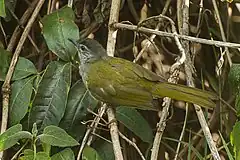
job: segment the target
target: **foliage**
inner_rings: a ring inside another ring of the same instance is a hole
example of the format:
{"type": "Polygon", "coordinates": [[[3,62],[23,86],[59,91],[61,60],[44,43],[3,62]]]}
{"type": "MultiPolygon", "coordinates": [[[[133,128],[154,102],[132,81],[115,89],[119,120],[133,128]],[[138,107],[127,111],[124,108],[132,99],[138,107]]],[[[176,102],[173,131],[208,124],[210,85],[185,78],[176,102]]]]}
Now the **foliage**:
{"type": "MultiPolygon", "coordinates": [[[[79,62],[76,49],[69,39],[80,40],[92,35],[106,48],[108,28],[108,21],[110,13],[110,1],[102,0],[85,1],[81,0],[74,0],[73,8],[67,7],[66,1],[57,0],[48,5],[46,1],[33,25],[27,39],[21,49],[21,53],[14,70],[10,86],[8,129],[0,135],[0,151],[8,150],[8,156],[14,156],[21,160],[72,160],[76,159],[79,147],[87,130],[94,128],[91,124],[101,104],[86,88],[79,75],[79,62]]],[[[235,121],[240,116],[240,79],[239,50],[228,48],[234,62],[230,68],[224,55],[228,54],[223,47],[203,45],[192,41],[190,45],[195,74],[196,85],[215,93],[221,97],[216,110],[206,110],[206,115],[212,115],[216,117],[206,117],[217,121],[210,121],[210,126],[219,131],[221,144],[217,144],[226,159],[240,159],[240,142],[239,138],[240,126],[239,121],[235,121]],[[218,68],[223,72],[219,77],[216,73],[218,68]],[[227,107],[232,105],[236,106],[231,109],[227,107]],[[231,104],[223,103],[223,99],[231,104]],[[235,95],[235,102],[231,96],[235,95]]],[[[171,30],[169,23],[156,16],[162,13],[173,20],[180,34],[182,29],[179,17],[180,12],[175,1],[165,6],[166,1],[150,0],[152,1],[139,0],[141,1],[122,1],[120,16],[120,21],[127,21],[137,26],[137,30],[133,33],[125,30],[118,30],[118,34],[110,35],[117,36],[116,56],[130,60],[135,60],[143,66],[165,77],[169,76],[168,70],[180,54],[174,39],[158,36],[146,47],[150,34],[142,32],[138,27],[157,28],[163,32],[171,30]],[[141,58],[136,60],[140,52],[141,58]],[[164,8],[168,10],[164,14],[164,8]]],[[[135,144],[148,160],[152,147],[155,133],[164,132],[164,137],[162,137],[159,159],[164,159],[166,154],[172,160],[178,143],[184,144],[178,155],[182,159],[193,159],[197,157],[209,158],[210,153],[203,141],[204,137],[199,139],[191,134],[200,133],[201,128],[191,106],[188,113],[185,112],[185,104],[177,102],[171,104],[175,106],[169,113],[169,117],[157,131],[156,127],[163,113],[135,109],[124,106],[116,107],[115,112],[119,127],[119,131],[135,144]],[[184,116],[188,117],[183,139],[179,140],[184,121],[184,116]]],[[[2,17],[0,24],[0,84],[3,84],[7,75],[20,35],[25,28],[39,0],[26,1],[16,0],[0,0],[0,17],[2,17]]],[[[222,41],[219,22],[214,15],[215,11],[211,1],[205,1],[202,8],[197,1],[192,1],[189,8],[190,18],[189,24],[191,36],[222,41]]],[[[91,145],[84,147],[81,158],[88,160],[111,160],[115,158],[108,127],[105,121],[106,117],[104,114],[93,134],[90,134],[91,145]]],[[[224,26],[229,25],[225,29],[229,41],[239,42],[238,25],[237,16],[227,17],[226,8],[233,8],[233,14],[239,11],[232,5],[228,5],[227,2],[219,1],[218,6],[224,26]]],[[[121,146],[128,159],[141,159],[133,145],[121,139],[121,146]]],[[[181,69],[180,78],[180,83],[186,81],[181,69]]],[[[160,107],[161,99],[157,99],[156,106],[160,107]]]]}
{"type": "MultiPolygon", "coordinates": [[[[56,126],[47,126],[44,130],[43,134],[36,136],[35,132],[31,133],[27,131],[22,131],[22,125],[20,124],[16,124],[18,125],[13,126],[7,130],[7,131],[0,135],[0,151],[6,150],[7,149],[17,144],[19,140],[23,140],[26,142],[30,141],[31,145],[33,146],[33,150],[29,149],[25,149],[23,152],[23,156],[19,158],[23,160],[28,159],[33,159],[33,157],[40,160],[41,159],[50,159],[48,153],[44,152],[37,152],[36,154],[36,149],[37,145],[36,143],[39,139],[42,144],[48,144],[52,146],[64,147],[73,146],[79,145],[77,141],[71,137],[62,129],[56,126]]],[[[71,156],[71,149],[66,150],[62,153],[61,152],[58,154],[63,154],[67,156],[71,156]]],[[[56,157],[59,155],[55,155],[52,157],[56,157]]]]}

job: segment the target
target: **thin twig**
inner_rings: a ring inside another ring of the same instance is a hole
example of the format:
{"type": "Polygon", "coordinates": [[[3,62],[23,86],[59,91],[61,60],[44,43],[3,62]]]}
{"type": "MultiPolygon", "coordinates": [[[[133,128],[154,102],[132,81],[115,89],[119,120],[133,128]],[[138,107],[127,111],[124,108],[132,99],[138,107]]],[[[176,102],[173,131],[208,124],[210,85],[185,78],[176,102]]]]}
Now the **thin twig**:
{"type": "Polygon", "coordinates": [[[186,107],[184,123],[182,129],[179,139],[179,140],[176,151],[175,155],[174,160],[177,160],[179,156],[178,154],[180,150],[181,144],[182,139],[183,139],[186,127],[188,115],[188,110],[189,106],[188,108],[189,103],[186,103],[187,106],[186,107]]]}
{"type": "MultiPolygon", "coordinates": [[[[117,35],[117,29],[112,26],[113,24],[118,22],[121,0],[113,0],[111,6],[109,21],[109,25],[107,47],[107,54],[110,56],[114,56],[115,51],[115,47],[117,35]]],[[[113,144],[113,148],[115,157],[115,160],[123,160],[123,156],[121,148],[119,139],[117,123],[116,122],[115,115],[112,108],[111,107],[107,109],[108,120],[110,124],[109,126],[110,128],[110,133],[113,144]]]]}
{"type": "MultiPolygon", "coordinates": [[[[158,154],[160,146],[160,144],[163,134],[164,129],[165,131],[167,116],[168,118],[168,113],[171,103],[171,98],[167,97],[165,97],[164,100],[162,112],[159,123],[158,122],[157,128],[157,132],[156,132],[153,144],[151,156],[151,160],[157,160],[158,158],[158,154]]],[[[180,65],[184,62],[186,56],[185,55],[184,50],[178,38],[178,37],[175,36],[174,38],[178,48],[181,53],[181,55],[180,59],[171,66],[170,71],[171,75],[169,79],[168,78],[168,82],[173,83],[177,83],[179,74],[179,69],[180,65]]],[[[175,28],[174,23],[171,19],[164,16],[170,23],[171,25],[172,31],[175,35],[177,33],[175,28]]]]}
{"type": "Polygon", "coordinates": [[[214,142],[212,137],[211,134],[210,130],[207,123],[203,112],[200,106],[194,104],[195,110],[197,114],[201,127],[203,130],[204,135],[207,142],[212,155],[215,160],[221,160],[220,155],[219,155],[217,147],[215,146],[215,142],[214,142]]]}
{"type": "Polygon", "coordinates": [[[86,143],[87,143],[89,136],[92,131],[93,128],[97,127],[98,124],[101,119],[101,118],[105,112],[107,107],[106,105],[103,105],[99,110],[98,116],[95,117],[92,123],[86,132],[83,139],[78,153],[77,160],[80,160],[81,159],[81,155],[86,143]]]}
{"type": "MultiPolygon", "coordinates": [[[[35,49],[39,55],[40,51],[37,45],[29,34],[28,35],[27,37],[32,44],[35,49]]],[[[13,11],[9,10],[11,14],[17,22],[19,27],[22,29],[24,29],[24,25],[23,27],[20,23],[22,23],[20,21],[13,11]]]]}
{"type": "Polygon", "coordinates": [[[25,148],[29,141],[29,139],[27,140],[26,141],[22,146],[14,155],[11,159],[12,160],[16,159],[23,149],[25,148]]]}
{"type": "Polygon", "coordinates": [[[240,44],[236,43],[224,42],[222,41],[210,40],[202,38],[191,37],[191,36],[175,34],[162,31],[157,31],[153,29],[151,29],[144,27],[139,27],[135,25],[132,25],[120,23],[116,23],[112,26],[118,29],[125,29],[129,30],[142,32],[145,33],[155,34],[159,36],[168,37],[174,38],[174,36],[179,37],[177,38],[182,39],[190,41],[204,44],[211,45],[218,47],[222,47],[237,48],[235,49],[240,48],[240,44]]]}
{"type": "Polygon", "coordinates": [[[111,123],[109,124],[111,139],[112,139],[113,147],[115,158],[115,160],[123,160],[123,156],[120,144],[119,136],[118,132],[119,132],[117,125],[117,123],[114,112],[112,108],[108,108],[107,110],[108,120],[111,123]]]}
{"type": "MultiPolygon", "coordinates": [[[[151,42],[147,42],[141,50],[137,56],[134,60],[133,62],[136,63],[142,56],[142,55],[145,51],[146,50],[148,49],[151,44],[151,42]]],[[[170,4],[171,0],[167,0],[165,4],[164,8],[162,12],[163,13],[158,16],[164,15],[163,16],[165,15],[170,4]]],[[[157,31],[159,30],[161,25],[162,25],[162,21],[160,20],[157,25],[155,29],[157,31]]],[[[153,42],[154,38],[155,40],[156,35],[154,34],[152,34],[149,39],[153,42]]]]}
{"type": "MultiPolygon", "coordinates": [[[[210,130],[207,123],[203,112],[200,106],[194,104],[194,107],[198,117],[199,122],[203,131],[205,137],[207,141],[209,147],[214,159],[219,160],[221,159],[219,155],[216,147],[213,140],[211,135],[210,130]]],[[[195,87],[195,85],[193,79],[193,64],[191,60],[190,52],[189,51],[189,42],[187,41],[183,41],[183,45],[185,50],[186,58],[185,65],[185,69],[187,84],[190,87],[195,87]]],[[[188,28],[189,20],[189,0],[185,0],[184,2],[183,9],[183,30],[182,34],[188,35],[189,33],[189,26],[188,28]]]]}
{"type": "Polygon", "coordinates": [[[88,146],[90,146],[93,140],[93,133],[95,133],[98,125],[101,125],[100,120],[102,120],[106,125],[107,123],[102,117],[106,110],[107,106],[108,105],[101,103],[103,104],[100,110],[101,112],[100,113],[102,114],[99,114],[100,116],[97,115],[97,119],[98,121],[97,122],[99,123],[95,123],[94,126],[91,131],[93,131],[90,133],[92,133],[89,137],[87,143],[88,146]]]}
{"type": "Polygon", "coordinates": [[[109,22],[108,36],[107,47],[107,54],[110,56],[114,56],[115,51],[115,47],[117,35],[117,31],[115,27],[112,26],[113,24],[118,22],[119,17],[119,13],[120,9],[121,0],[115,0],[113,1],[112,1],[110,13],[109,22]]]}
{"type": "MultiPolygon", "coordinates": [[[[212,0],[213,5],[217,18],[220,30],[221,36],[223,41],[225,42],[227,41],[224,31],[220,15],[218,9],[217,5],[216,0],[212,0]]],[[[232,66],[232,62],[229,51],[227,47],[225,47],[227,59],[230,67],[232,66]]],[[[221,69],[220,67],[219,69],[221,69]]]]}
{"type": "Polygon", "coordinates": [[[105,138],[100,135],[95,133],[90,133],[93,135],[100,138],[101,139],[111,144],[113,143],[109,140],[105,138]]]}
{"type": "Polygon", "coordinates": [[[124,135],[119,131],[119,136],[122,138],[136,149],[142,160],[145,160],[145,158],[140,150],[136,144],[130,140],[124,135]]]}
{"type": "Polygon", "coordinates": [[[38,1],[39,0],[34,0],[36,1],[33,1],[26,11],[25,11],[23,15],[19,21],[19,24],[15,29],[12,35],[8,45],[7,47],[7,51],[8,51],[12,52],[17,41],[21,32],[21,26],[25,25],[25,23],[26,23],[28,19],[31,15],[38,1]]]}
{"type": "MultiPolygon", "coordinates": [[[[180,29],[179,27],[179,31],[181,34],[188,35],[189,35],[189,4],[189,0],[183,0],[183,6],[181,6],[182,10],[182,16],[181,14],[182,20],[182,25],[181,23],[182,28],[180,29]]],[[[183,138],[185,131],[187,120],[188,115],[188,111],[189,103],[186,104],[185,117],[184,124],[180,135],[179,140],[176,151],[175,155],[174,160],[177,160],[179,152],[181,146],[181,142],[183,138]]],[[[185,56],[184,62],[186,63],[187,57],[188,56],[187,53],[191,53],[189,51],[189,42],[185,40],[181,42],[184,49],[183,51],[185,56]]],[[[193,66],[192,61],[188,62],[190,66],[193,66]]]]}
{"type": "Polygon", "coordinates": [[[7,44],[7,37],[1,22],[0,23],[0,29],[3,35],[5,43],[7,44]]]}
{"type": "MultiPolygon", "coordinates": [[[[213,140],[211,135],[210,130],[207,123],[203,112],[200,106],[194,104],[194,107],[198,117],[199,122],[203,131],[205,137],[207,141],[209,147],[214,159],[219,160],[221,159],[219,155],[216,147],[213,140]]],[[[193,66],[189,50],[189,42],[187,41],[183,41],[186,57],[185,65],[185,69],[187,84],[190,87],[195,87],[192,74],[193,74],[193,66]]],[[[183,11],[183,34],[188,35],[189,33],[189,26],[188,28],[189,20],[189,0],[185,0],[184,2],[183,11]]]]}

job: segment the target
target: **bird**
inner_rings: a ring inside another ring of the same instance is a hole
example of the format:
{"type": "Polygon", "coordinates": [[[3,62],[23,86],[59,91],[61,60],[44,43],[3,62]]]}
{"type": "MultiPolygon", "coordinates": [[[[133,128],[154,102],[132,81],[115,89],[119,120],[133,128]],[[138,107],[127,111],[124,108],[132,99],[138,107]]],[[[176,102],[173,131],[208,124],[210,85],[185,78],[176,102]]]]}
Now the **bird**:
{"type": "Polygon", "coordinates": [[[199,105],[206,108],[214,108],[217,97],[214,93],[195,88],[189,87],[185,85],[175,84],[167,82],[166,79],[145,68],[140,65],[122,58],[108,56],[106,51],[100,43],[96,40],[87,38],[87,39],[80,41],[69,39],[76,48],[77,50],[80,63],[79,66],[79,72],[82,78],[84,85],[94,98],[101,101],[114,106],[125,106],[145,110],[159,110],[154,104],[154,100],[165,97],[169,97],[173,99],[187,102],[199,105]]]}

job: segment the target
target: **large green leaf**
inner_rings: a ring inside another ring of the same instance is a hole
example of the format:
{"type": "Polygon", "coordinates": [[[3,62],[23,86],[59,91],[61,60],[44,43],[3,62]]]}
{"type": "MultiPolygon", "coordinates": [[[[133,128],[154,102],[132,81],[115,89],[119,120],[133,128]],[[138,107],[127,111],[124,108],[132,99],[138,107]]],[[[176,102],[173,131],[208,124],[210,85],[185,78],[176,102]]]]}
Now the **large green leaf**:
{"type": "MultiPolygon", "coordinates": [[[[26,149],[25,151],[24,149],[23,156],[20,157],[19,160],[34,160],[34,151],[30,150],[31,149],[26,149]]],[[[51,160],[51,159],[48,155],[47,153],[43,152],[37,152],[36,155],[35,160],[51,160]]]]}
{"type": "Polygon", "coordinates": [[[16,133],[20,131],[22,131],[22,125],[20,124],[16,124],[18,125],[13,126],[8,129],[3,133],[0,135],[0,150],[4,150],[6,145],[7,144],[5,144],[8,138],[16,133]]]}
{"type": "Polygon", "coordinates": [[[43,25],[43,35],[50,50],[54,53],[60,58],[65,61],[69,61],[73,58],[76,53],[76,50],[74,46],[69,42],[69,38],[77,40],[79,39],[79,31],[77,26],[74,22],[74,13],[71,8],[67,7],[63,7],[49,15],[45,16],[42,21],[43,25]]]}
{"type": "Polygon", "coordinates": [[[235,159],[239,159],[240,157],[240,135],[239,137],[240,129],[240,122],[236,122],[236,123],[233,127],[232,133],[231,133],[230,137],[231,143],[233,146],[235,157],[235,159]]]}
{"type": "Polygon", "coordinates": [[[83,151],[82,156],[82,160],[102,160],[101,157],[100,157],[95,149],[88,146],[86,146],[83,151]]]}
{"type": "Polygon", "coordinates": [[[28,110],[28,106],[30,105],[30,101],[32,93],[33,81],[35,77],[31,77],[16,81],[11,85],[11,89],[10,104],[10,110],[9,117],[10,121],[10,126],[12,126],[20,122],[22,119],[26,114],[28,110]]]}
{"type": "Polygon", "coordinates": [[[79,127],[83,128],[83,125],[81,125],[81,121],[84,119],[87,114],[87,109],[88,107],[92,109],[92,110],[96,107],[97,103],[97,100],[91,96],[89,92],[81,81],[77,81],[72,87],[70,90],[66,109],[63,119],[61,120],[60,127],[64,129],[69,133],[75,137],[77,134],[78,136],[77,140],[78,138],[79,140],[79,136],[84,134],[84,130],[81,130],[79,127]],[[77,130],[75,129],[78,128],[77,130]]]}
{"type": "Polygon", "coordinates": [[[58,154],[54,154],[51,158],[51,160],[75,160],[75,157],[73,151],[69,148],[67,148],[63,150],[62,151],[57,153],[58,154]]]}
{"type": "MultiPolygon", "coordinates": [[[[17,80],[22,79],[28,77],[28,76],[33,74],[37,74],[37,71],[33,63],[27,59],[22,57],[19,57],[18,61],[13,74],[12,80],[17,80]]],[[[4,81],[11,61],[11,54],[7,51],[3,49],[0,46],[0,81],[4,81]]]]}
{"type": "Polygon", "coordinates": [[[153,139],[153,135],[152,130],[148,123],[142,116],[138,111],[132,108],[124,107],[121,106],[116,108],[116,116],[117,120],[118,120],[122,123],[130,130],[138,136],[142,141],[146,142],[151,143],[153,139]]]}
{"type": "Polygon", "coordinates": [[[240,159],[240,135],[239,137],[240,129],[240,123],[238,120],[234,126],[230,136],[231,144],[232,144],[234,149],[235,157],[236,160],[240,159]]]}
{"type": "Polygon", "coordinates": [[[41,130],[43,130],[46,126],[51,125],[58,125],[60,121],[64,114],[66,106],[68,94],[70,88],[71,80],[71,64],[69,63],[65,63],[54,61],[48,65],[44,74],[39,84],[38,88],[37,93],[33,102],[32,108],[30,112],[29,122],[29,126],[32,126],[35,121],[40,129],[41,130]]]}
{"type": "Polygon", "coordinates": [[[229,82],[232,87],[232,88],[235,92],[236,96],[235,105],[235,107],[237,111],[237,114],[239,117],[240,113],[240,64],[233,64],[231,68],[230,67],[229,78],[229,82]]]}
{"type": "Polygon", "coordinates": [[[74,139],[66,133],[66,131],[56,126],[51,126],[53,125],[49,126],[48,126],[44,129],[43,134],[39,135],[38,138],[43,142],[51,145],[54,146],[64,147],[73,146],[79,145],[79,143],[74,139]]]}
{"type": "Polygon", "coordinates": [[[238,92],[240,91],[240,64],[233,64],[231,68],[230,67],[229,77],[229,81],[235,91],[238,92]]]}
{"type": "Polygon", "coordinates": [[[31,133],[26,131],[22,131],[22,125],[20,124],[18,124],[10,128],[2,134],[0,136],[0,151],[2,151],[11,147],[17,143],[20,139],[29,138],[27,139],[32,139],[32,137],[31,133]]]}
{"type": "Polygon", "coordinates": [[[4,0],[0,0],[0,17],[5,17],[6,15],[5,9],[5,5],[4,0]]]}

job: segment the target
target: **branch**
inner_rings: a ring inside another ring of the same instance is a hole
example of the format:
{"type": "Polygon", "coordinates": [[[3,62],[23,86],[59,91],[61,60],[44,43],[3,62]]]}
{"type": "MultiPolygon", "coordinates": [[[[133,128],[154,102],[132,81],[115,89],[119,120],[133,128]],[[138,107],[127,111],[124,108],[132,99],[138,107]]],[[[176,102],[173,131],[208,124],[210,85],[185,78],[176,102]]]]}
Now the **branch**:
{"type": "MultiPolygon", "coordinates": [[[[112,0],[110,15],[109,20],[109,25],[107,47],[107,54],[110,56],[114,56],[116,40],[117,36],[117,30],[111,26],[113,25],[111,24],[117,23],[119,18],[119,14],[120,8],[121,0],[112,0]]],[[[123,160],[123,156],[121,148],[119,139],[117,123],[116,122],[115,115],[112,108],[108,108],[107,111],[108,119],[110,123],[109,128],[110,126],[110,130],[111,138],[113,143],[113,147],[115,158],[117,160],[123,160]]]]}
{"type": "Polygon", "coordinates": [[[180,39],[186,40],[203,44],[212,45],[216,46],[217,47],[223,47],[236,48],[236,49],[240,48],[240,44],[236,43],[225,42],[221,41],[211,40],[201,38],[191,37],[191,36],[175,34],[162,31],[157,31],[153,29],[151,29],[144,27],[139,27],[135,25],[132,25],[120,23],[116,23],[112,25],[114,26],[113,27],[117,29],[124,29],[141,32],[144,33],[148,33],[155,34],[159,36],[165,37],[169,37],[174,38],[174,36],[178,37],[180,39]]]}

